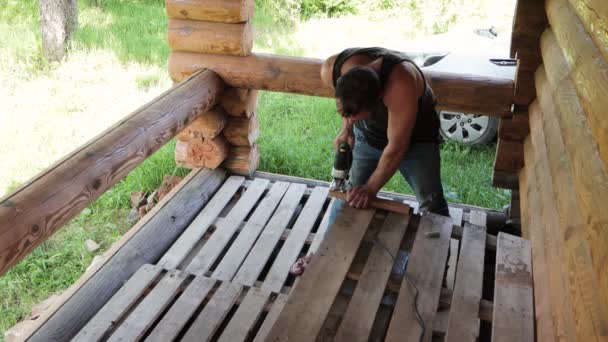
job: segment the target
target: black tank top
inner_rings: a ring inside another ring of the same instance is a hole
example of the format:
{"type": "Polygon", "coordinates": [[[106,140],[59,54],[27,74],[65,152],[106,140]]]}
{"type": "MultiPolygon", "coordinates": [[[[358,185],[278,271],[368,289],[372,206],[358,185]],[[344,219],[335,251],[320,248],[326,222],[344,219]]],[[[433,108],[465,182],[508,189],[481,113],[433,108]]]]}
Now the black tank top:
{"type": "MultiPolygon", "coordinates": [[[[416,117],[416,122],[412,132],[410,143],[423,142],[439,142],[439,121],[437,113],[435,109],[436,100],[430,87],[427,83],[421,70],[406,56],[400,52],[377,47],[372,47],[368,48],[352,48],[342,51],[337,57],[332,70],[334,89],[341,74],[341,69],[344,62],[354,55],[365,55],[373,59],[383,58],[379,77],[383,89],[386,85],[389,76],[394,66],[406,61],[412,63],[421,74],[425,85],[425,89],[423,94],[418,101],[418,111],[416,117]]],[[[356,121],[355,126],[363,132],[368,143],[372,146],[379,149],[384,149],[388,143],[387,133],[388,119],[388,110],[385,104],[380,100],[372,110],[369,117],[364,120],[356,121]]]]}

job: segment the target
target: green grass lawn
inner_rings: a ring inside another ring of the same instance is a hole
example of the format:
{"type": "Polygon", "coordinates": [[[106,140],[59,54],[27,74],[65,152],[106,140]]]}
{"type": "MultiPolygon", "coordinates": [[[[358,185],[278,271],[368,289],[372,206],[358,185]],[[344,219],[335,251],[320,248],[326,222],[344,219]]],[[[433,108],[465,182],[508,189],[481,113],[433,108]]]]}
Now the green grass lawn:
{"type": "MultiPolygon", "coordinates": [[[[186,174],[187,170],[176,168],[173,157],[174,141],[166,145],[51,238],[0,279],[0,341],[5,330],[27,316],[32,306],[54,293],[66,288],[82,274],[95,255],[101,253],[132,226],[125,219],[129,209],[129,192],[136,190],[152,190],[159,185],[164,174],[186,174]],[[96,253],[89,253],[84,246],[86,239],[92,239],[102,246],[96,253]]],[[[261,134],[259,141],[261,160],[260,170],[315,179],[328,180],[333,159],[332,142],[339,128],[339,121],[333,100],[277,93],[262,92],[258,107],[261,134]]],[[[147,88],[167,81],[166,66],[169,51],[166,40],[166,19],[162,0],[98,0],[99,8],[90,1],[79,1],[79,26],[70,53],[93,55],[101,51],[109,51],[122,63],[139,63],[143,68],[152,66],[139,77],[134,88],[147,88]]],[[[52,81],[57,65],[49,65],[41,58],[37,3],[33,0],[0,0],[0,78],[4,85],[45,77],[52,81]]],[[[441,152],[444,187],[449,201],[498,208],[509,202],[509,192],[491,187],[491,170],[495,146],[473,148],[444,143],[441,152]]],[[[291,34],[295,26],[282,26],[263,8],[257,8],[254,20],[257,34],[255,44],[257,50],[282,54],[301,55],[306,51],[291,34]]],[[[387,190],[408,193],[412,192],[400,176],[395,176],[386,186],[387,190]]],[[[16,148],[14,146],[0,146],[0,153],[16,148]]],[[[16,186],[19,181],[8,179],[2,181],[16,186]]],[[[78,96],[79,89],[74,88],[74,96],[78,96]]],[[[33,172],[25,168],[16,172],[33,172]]],[[[20,154],[27,158],[27,149],[20,154]]]]}

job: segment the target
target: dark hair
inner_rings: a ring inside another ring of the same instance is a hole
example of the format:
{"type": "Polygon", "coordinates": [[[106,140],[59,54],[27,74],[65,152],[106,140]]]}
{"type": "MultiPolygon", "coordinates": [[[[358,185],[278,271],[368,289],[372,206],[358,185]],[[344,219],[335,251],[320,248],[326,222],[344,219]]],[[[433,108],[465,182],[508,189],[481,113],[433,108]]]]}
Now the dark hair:
{"type": "Polygon", "coordinates": [[[339,98],[342,104],[342,116],[348,117],[356,114],[362,111],[370,110],[375,106],[379,99],[381,91],[381,83],[378,75],[375,70],[367,66],[358,66],[351,69],[343,75],[337,80],[336,91],[336,97],[339,98]]]}

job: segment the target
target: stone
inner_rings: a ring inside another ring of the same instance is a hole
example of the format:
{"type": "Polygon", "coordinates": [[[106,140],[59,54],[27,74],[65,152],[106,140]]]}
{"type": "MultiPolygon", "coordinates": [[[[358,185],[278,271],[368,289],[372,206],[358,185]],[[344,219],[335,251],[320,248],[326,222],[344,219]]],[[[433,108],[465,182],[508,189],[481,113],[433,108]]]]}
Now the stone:
{"type": "Polygon", "coordinates": [[[178,176],[175,176],[165,175],[162,183],[158,190],[158,201],[159,201],[165,196],[176,186],[181,182],[183,178],[178,176]]]}
{"type": "Polygon", "coordinates": [[[85,241],[85,245],[89,252],[94,252],[100,248],[100,246],[94,241],[90,239],[89,239],[85,241]]]}

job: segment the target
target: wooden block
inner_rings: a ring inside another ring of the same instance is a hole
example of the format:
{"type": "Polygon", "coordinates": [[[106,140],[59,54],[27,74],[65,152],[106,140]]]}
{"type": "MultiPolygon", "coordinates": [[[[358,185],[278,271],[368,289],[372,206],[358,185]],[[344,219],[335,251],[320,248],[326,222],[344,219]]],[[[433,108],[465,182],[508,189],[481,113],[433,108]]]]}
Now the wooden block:
{"type": "Polygon", "coordinates": [[[499,170],[493,169],[493,176],[492,183],[494,187],[509,189],[518,189],[519,184],[518,181],[518,175],[516,172],[499,170]]]}
{"type": "Polygon", "coordinates": [[[175,149],[175,157],[176,163],[190,169],[202,167],[213,169],[217,168],[229,155],[230,146],[222,135],[219,135],[211,139],[192,139],[188,141],[177,141],[175,149]]]}
{"type": "Polygon", "coordinates": [[[254,8],[254,0],[165,0],[165,5],[168,17],[171,18],[197,20],[213,22],[238,23],[246,22],[252,17],[254,8]]]}
{"type": "Polygon", "coordinates": [[[242,56],[246,56],[250,54],[253,46],[253,39],[252,26],[249,21],[238,24],[218,23],[193,20],[174,19],[170,19],[168,26],[168,41],[170,48],[174,51],[219,54],[242,56]]]}
{"type": "Polygon", "coordinates": [[[226,160],[223,165],[232,172],[236,174],[245,175],[251,175],[257,168],[259,164],[260,158],[259,152],[257,144],[256,144],[251,147],[232,147],[226,160]]]}
{"type": "Polygon", "coordinates": [[[228,114],[232,116],[249,118],[253,116],[257,110],[258,98],[258,90],[252,89],[245,89],[229,87],[223,93],[221,99],[221,105],[228,114]]]}
{"type": "MultiPolygon", "coordinates": [[[[552,43],[554,36],[562,51],[567,67],[565,73],[569,74],[571,79],[570,83],[574,86],[581,106],[584,111],[585,117],[601,158],[604,164],[604,168],[608,167],[608,121],[605,114],[608,103],[608,62],[586,31],[584,26],[566,0],[548,0],[546,4],[547,14],[551,23],[553,35],[545,37],[546,43],[552,43]]],[[[597,1],[598,10],[601,2],[597,1]]],[[[607,35],[605,30],[603,36],[607,35]]],[[[606,9],[606,5],[602,6],[606,9]]]]}
{"type": "Polygon", "coordinates": [[[213,138],[220,134],[226,125],[227,124],[226,115],[222,108],[220,106],[216,106],[211,110],[203,114],[196,119],[181,132],[177,135],[177,139],[181,141],[187,141],[205,138],[213,138]]]}
{"type": "Polygon", "coordinates": [[[409,216],[401,214],[389,213],[378,236],[379,244],[375,244],[368,258],[354,293],[335,336],[335,341],[368,341],[377,311],[385,291],[386,284],[390,276],[394,261],[391,256],[397,255],[402,240],[409,222],[409,216]]]}
{"type": "Polygon", "coordinates": [[[256,179],[252,184],[239,199],[235,205],[230,211],[221,225],[218,224],[217,228],[191,262],[186,269],[189,273],[197,275],[204,275],[215,262],[231,239],[242,222],[257,203],[270,181],[262,179],[256,179]]]}
{"type": "Polygon", "coordinates": [[[79,332],[72,341],[97,341],[101,340],[105,333],[111,329],[116,321],[117,321],[130,309],[134,306],[145,291],[162,272],[162,268],[157,266],[148,264],[141,267],[128,281],[79,332]]]}
{"type": "Polygon", "coordinates": [[[241,186],[245,179],[238,176],[230,176],[225,182],[217,193],[196,217],[194,220],[165,254],[157,264],[168,269],[177,268],[196,244],[202,237],[221,212],[241,186]]]}
{"type": "Polygon", "coordinates": [[[498,134],[499,139],[509,140],[514,141],[522,141],[526,138],[530,131],[528,121],[528,116],[527,112],[525,113],[516,113],[510,118],[501,118],[500,120],[498,134]]]}
{"type": "Polygon", "coordinates": [[[320,249],[311,259],[306,271],[292,292],[284,308],[270,332],[266,341],[307,341],[314,340],[320,331],[328,313],[352,262],[365,233],[374,215],[375,210],[361,210],[345,206],[337,217],[335,222],[322,243],[320,249]]]}
{"type": "Polygon", "coordinates": [[[265,279],[261,288],[273,292],[280,292],[288,275],[289,270],[300,254],[305,241],[312,229],[323,207],[328,195],[329,188],[321,187],[316,187],[313,191],[299,215],[288,237],[276,258],[265,279]]]}
{"type": "Polygon", "coordinates": [[[492,325],[492,341],[498,342],[505,341],[535,341],[534,324],[533,318],[534,314],[532,279],[531,251],[529,242],[520,238],[500,232],[498,236],[498,242],[496,260],[496,267],[494,299],[494,309],[492,325]]]}
{"type": "Polygon", "coordinates": [[[275,182],[256,210],[249,219],[213,273],[213,278],[228,281],[232,280],[233,277],[251,249],[287,190],[290,183],[282,182],[275,182]]]}
{"type": "Polygon", "coordinates": [[[229,143],[234,146],[253,146],[259,136],[259,122],[257,115],[253,115],[249,118],[243,117],[230,117],[226,126],[223,132],[224,136],[229,143]]]}
{"type": "MultiPolygon", "coordinates": [[[[412,251],[406,271],[407,278],[402,283],[386,338],[386,342],[399,341],[417,341],[421,337],[422,331],[415,312],[412,308],[414,304],[415,290],[411,288],[410,281],[418,288],[418,295],[416,303],[421,317],[426,327],[432,326],[438,306],[442,280],[444,275],[453,224],[452,219],[432,214],[422,216],[412,251]],[[425,235],[430,232],[439,232],[439,238],[429,238],[425,235]]],[[[432,329],[427,328],[422,337],[421,341],[431,341],[432,329]]]]}
{"type": "Polygon", "coordinates": [[[465,224],[461,253],[459,258],[455,284],[453,292],[446,336],[446,342],[455,341],[453,342],[477,341],[479,334],[479,308],[482,292],[486,236],[486,228],[469,224],[465,224]]]}
{"type": "Polygon", "coordinates": [[[517,1],[517,3],[513,20],[513,26],[511,44],[511,57],[514,58],[516,53],[528,49],[533,49],[538,47],[538,38],[548,23],[544,8],[544,1],[540,0],[531,0],[529,1],[517,1]]]}
{"type": "Polygon", "coordinates": [[[494,170],[509,171],[515,173],[524,166],[523,153],[523,144],[519,141],[515,141],[503,139],[499,139],[496,149],[496,155],[494,163],[494,170]]]}

